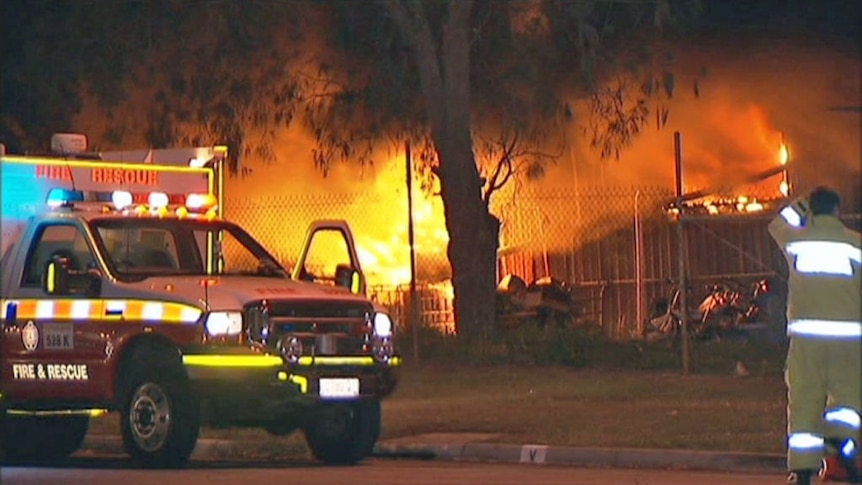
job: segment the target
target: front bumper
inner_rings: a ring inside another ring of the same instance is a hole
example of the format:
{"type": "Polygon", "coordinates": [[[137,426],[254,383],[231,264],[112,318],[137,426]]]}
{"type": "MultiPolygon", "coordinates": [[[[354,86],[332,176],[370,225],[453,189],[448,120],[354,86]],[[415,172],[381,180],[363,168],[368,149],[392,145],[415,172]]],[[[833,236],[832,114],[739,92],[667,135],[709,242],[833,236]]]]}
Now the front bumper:
{"type": "Polygon", "coordinates": [[[183,355],[183,361],[194,391],[201,398],[205,422],[212,425],[255,425],[264,426],[271,421],[301,420],[303,415],[317,403],[337,399],[381,399],[391,394],[396,386],[401,357],[394,357],[384,364],[368,356],[340,357],[336,356],[302,357],[295,363],[288,363],[280,356],[268,354],[195,353],[183,355]],[[334,398],[321,396],[321,379],[347,379],[359,384],[355,394],[334,398]]]}
{"type": "Polygon", "coordinates": [[[291,375],[298,379],[305,379],[307,383],[307,395],[312,397],[316,400],[327,400],[321,396],[321,379],[344,378],[357,378],[359,382],[359,391],[358,398],[372,398],[381,399],[388,396],[394,391],[397,384],[398,370],[401,364],[401,357],[395,356],[385,363],[374,360],[371,356],[320,356],[316,357],[306,356],[301,358],[295,363],[289,365],[291,375]]]}

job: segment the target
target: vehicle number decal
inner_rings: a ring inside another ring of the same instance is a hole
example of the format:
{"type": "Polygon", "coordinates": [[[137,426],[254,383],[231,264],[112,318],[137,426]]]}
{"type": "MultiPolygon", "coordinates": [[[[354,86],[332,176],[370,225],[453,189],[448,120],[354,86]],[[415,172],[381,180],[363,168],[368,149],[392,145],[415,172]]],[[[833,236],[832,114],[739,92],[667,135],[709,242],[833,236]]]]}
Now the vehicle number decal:
{"type": "Polygon", "coordinates": [[[67,350],[74,349],[74,328],[72,324],[43,324],[42,328],[43,340],[43,346],[46,349],[61,350],[67,350]]]}
{"type": "Polygon", "coordinates": [[[47,323],[42,326],[42,333],[43,337],[42,344],[46,349],[63,350],[75,348],[75,329],[71,323],[47,323]]]}

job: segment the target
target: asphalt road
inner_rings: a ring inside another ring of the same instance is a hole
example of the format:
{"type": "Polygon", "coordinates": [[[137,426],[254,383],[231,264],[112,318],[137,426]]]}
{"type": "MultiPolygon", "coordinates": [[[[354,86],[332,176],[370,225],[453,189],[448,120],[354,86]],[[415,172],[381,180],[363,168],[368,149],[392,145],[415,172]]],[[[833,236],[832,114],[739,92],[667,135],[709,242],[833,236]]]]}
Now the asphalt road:
{"type": "Polygon", "coordinates": [[[188,468],[180,470],[137,470],[126,458],[74,458],[60,465],[31,467],[19,466],[3,466],[0,470],[0,479],[3,485],[106,485],[110,484],[147,485],[181,484],[186,485],[219,485],[223,484],[270,485],[277,483],[341,484],[350,485],[467,485],[478,484],[501,485],[656,485],[763,485],[784,483],[784,476],[779,474],[719,473],[678,470],[594,469],[563,466],[520,464],[500,464],[406,460],[371,459],[355,467],[327,467],[310,461],[269,462],[217,461],[193,461],[188,468]]]}

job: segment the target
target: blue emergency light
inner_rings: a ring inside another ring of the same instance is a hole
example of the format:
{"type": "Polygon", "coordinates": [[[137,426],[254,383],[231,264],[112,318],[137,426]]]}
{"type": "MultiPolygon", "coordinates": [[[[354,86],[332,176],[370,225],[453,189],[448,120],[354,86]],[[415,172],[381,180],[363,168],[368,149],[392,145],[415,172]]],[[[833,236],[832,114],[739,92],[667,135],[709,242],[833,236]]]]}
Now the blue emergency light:
{"type": "Polygon", "coordinates": [[[49,192],[47,198],[47,205],[52,208],[65,207],[70,207],[76,202],[84,202],[84,195],[83,191],[77,190],[71,190],[63,188],[52,188],[49,192]]]}

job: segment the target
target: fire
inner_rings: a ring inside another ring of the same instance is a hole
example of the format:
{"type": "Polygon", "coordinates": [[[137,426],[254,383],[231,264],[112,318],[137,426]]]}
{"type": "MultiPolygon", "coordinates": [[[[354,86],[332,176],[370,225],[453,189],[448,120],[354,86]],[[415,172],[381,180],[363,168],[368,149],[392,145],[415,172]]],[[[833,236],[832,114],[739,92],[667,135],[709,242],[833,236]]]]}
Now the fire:
{"type": "MultiPolygon", "coordinates": [[[[742,213],[759,212],[765,209],[764,202],[758,201],[754,195],[742,194],[731,197],[709,194],[701,198],[698,202],[692,203],[689,207],[698,207],[711,215],[716,215],[728,213],[742,213]]],[[[765,198],[767,204],[776,198],[785,197],[789,194],[789,183],[787,179],[787,170],[780,172],[782,180],[778,187],[778,194],[768,194],[765,198]]],[[[788,146],[782,142],[779,147],[778,154],[778,159],[782,166],[786,164],[789,158],[788,146]]],[[[764,172],[765,176],[760,175],[760,180],[753,180],[755,186],[763,180],[771,178],[777,175],[774,170],[764,172]]],[[[670,216],[676,216],[679,212],[674,208],[669,208],[670,216]]]]}
{"type": "MultiPolygon", "coordinates": [[[[779,153],[779,162],[783,167],[788,163],[790,156],[789,150],[787,146],[784,142],[782,137],[782,142],[780,146],[779,153]]],[[[790,192],[790,187],[789,183],[787,179],[787,171],[785,170],[782,174],[782,181],[779,185],[779,191],[783,197],[788,197],[790,192]]]]}
{"type": "MultiPolygon", "coordinates": [[[[382,229],[376,233],[356,234],[357,251],[370,286],[399,286],[409,284],[411,279],[410,268],[410,252],[408,228],[408,203],[403,159],[392,159],[387,166],[394,168],[380,172],[375,179],[375,193],[386,201],[386,210],[378,214],[367,214],[375,219],[377,227],[382,229]]],[[[430,265],[436,267],[430,270],[437,277],[431,278],[440,281],[445,279],[443,267],[449,268],[446,252],[448,241],[442,202],[439,196],[421,191],[418,180],[413,180],[412,203],[415,257],[417,261],[416,271],[427,273],[430,265]]],[[[424,274],[416,280],[426,282],[430,279],[424,274]]]]}

